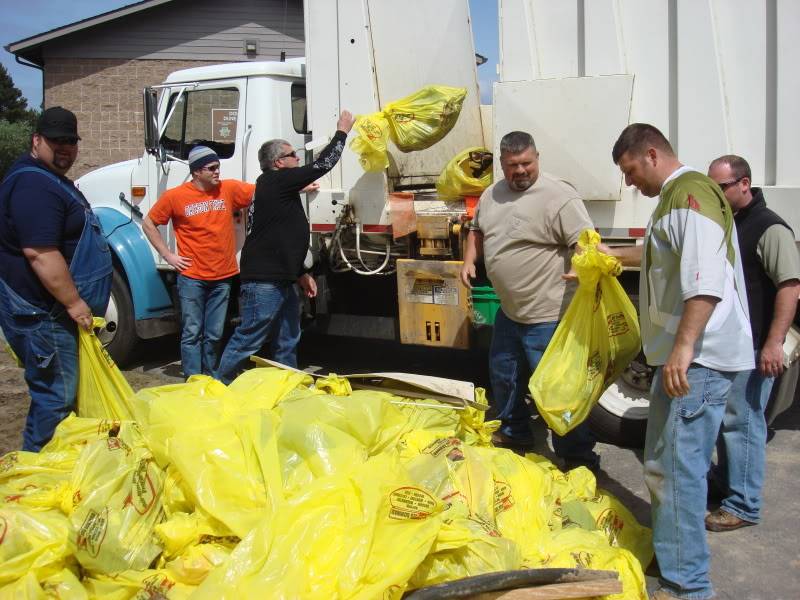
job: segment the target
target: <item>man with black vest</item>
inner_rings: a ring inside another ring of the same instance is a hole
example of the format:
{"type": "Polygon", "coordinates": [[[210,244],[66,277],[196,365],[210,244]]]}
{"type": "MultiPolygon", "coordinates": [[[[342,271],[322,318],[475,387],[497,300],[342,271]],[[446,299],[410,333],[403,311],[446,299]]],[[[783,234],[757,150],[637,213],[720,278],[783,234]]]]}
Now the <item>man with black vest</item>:
{"type": "Polygon", "coordinates": [[[786,334],[794,318],[800,292],[800,260],[792,231],[782,219],[767,207],[761,189],[751,187],[751,169],[746,160],[736,155],[724,155],[710,163],[708,174],[721,188],[733,210],[743,264],[756,362],[756,367],[747,378],[738,378],[731,391],[717,444],[718,464],[711,469],[711,483],[719,488],[723,497],[720,507],[706,517],[706,529],[715,532],[732,530],[759,523],[761,514],[761,492],[764,479],[767,427],[764,413],[774,379],[783,372],[783,345],[786,334]]]}

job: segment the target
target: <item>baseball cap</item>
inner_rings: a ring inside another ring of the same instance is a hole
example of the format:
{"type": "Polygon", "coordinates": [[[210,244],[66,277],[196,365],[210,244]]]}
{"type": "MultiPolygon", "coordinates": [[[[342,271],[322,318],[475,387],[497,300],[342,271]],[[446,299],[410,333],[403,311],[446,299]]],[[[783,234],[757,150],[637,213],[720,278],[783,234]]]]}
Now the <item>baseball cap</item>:
{"type": "Polygon", "coordinates": [[[190,172],[196,171],[213,162],[219,162],[219,158],[215,151],[206,146],[199,145],[191,149],[188,156],[188,160],[190,172]]]}
{"type": "Polygon", "coordinates": [[[77,119],[74,113],[60,106],[56,106],[44,110],[37,121],[35,132],[48,138],[71,138],[79,140],[81,139],[77,131],[77,119]]]}

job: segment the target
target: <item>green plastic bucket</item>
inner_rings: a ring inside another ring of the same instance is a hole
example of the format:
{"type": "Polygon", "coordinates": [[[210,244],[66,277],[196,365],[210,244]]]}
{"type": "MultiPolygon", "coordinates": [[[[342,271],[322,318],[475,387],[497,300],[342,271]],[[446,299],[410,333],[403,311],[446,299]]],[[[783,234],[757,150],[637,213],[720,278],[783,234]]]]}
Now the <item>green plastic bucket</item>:
{"type": "Polygon", "coordinates": [[[472,288],[472,293],[473,321],[475,325],[493,325],[495,321],[495,317],[500,305],[499,300],[492,286],[478,286],[472,288]]]}

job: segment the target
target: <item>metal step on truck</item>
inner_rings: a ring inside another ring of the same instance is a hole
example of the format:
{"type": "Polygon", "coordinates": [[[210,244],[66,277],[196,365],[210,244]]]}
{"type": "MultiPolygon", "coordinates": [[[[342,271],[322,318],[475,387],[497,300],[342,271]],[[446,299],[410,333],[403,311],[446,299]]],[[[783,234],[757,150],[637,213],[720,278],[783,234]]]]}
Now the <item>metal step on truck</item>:
{"type": "MultiPolygon", "coordinates": [[[[141,220],[163,191],[189,180],[187,153],[197,144],[209,145],[221,156],[221,177],[254,181],[260,173],[256,152],[264,141],[280,137],[305,150],[306,162],[328,141],[341,108],[366,115],[431,83],[468,89],[459,118],[447,137],[424,151],[405,153],[390,145],[388,169],[367,174],[351,150],[304,200],[310,226],[308,265],[313,265],[320,292],[312,308],[314,327],[330,334],[391,339],[413,344],[464,349],[484,341],[497,303],[486,280],[473,295],[459,282],[464,216],[471,208],[470,199],[441,200],[433,184],[449,160],[468,147],[486,147],[497,155],[500,137],[511,130],[529,130],[536,139],[543,169],[571,182],[578,189],[601,236],[611,244],[640,244],[654,201],[625,186],[610,156],[612,143],[628,122],[651,122],[667,134],[682,160],[702,171],[720,154],[737,153],[747,157],[771,207],[800,233],[800,151],[793,141],[800,129],[800,113],[792,108],[800,89],[800,72],[792,66],[800,30],[800,4],[776,0],[666,1],[497,0],[500,58],[492,105],[481,105],[468,0],[409,0],[399,3],[376,0],[305,0],[305,59],[216,65],[173,72],[164,83],[144,90],[145,148],[140,158],[104,167],[79,178],[78,184],[96,210],[114,254],[115,270],[107,327],[101,334],[113,357],[124,365],[140,341],[178,331],[175,273],[150,247],[141,230],[141,220]]],[[[605,393],[589,419],[603,438],[621,444],[640,445],[646,423],[651,369],[640,359],[605,393]]],[[[792,403],[797,380],[796,362],[775,387],[772,416],[792,403]]],[[[638,295],[638,273],[629,270],[620,278],[633,299],[638,295]]],[[[795,361],[798,336],[792,332],[785,347],[787,364],[795,361]]],[[[235,214],[239,249],[243,243],[247,215],[235,214]]],[[[169,225],[162,231],[171,246],[176,243],[169,225]]],[[[502,176],[495,160],[495,177],[502,176]]]]}

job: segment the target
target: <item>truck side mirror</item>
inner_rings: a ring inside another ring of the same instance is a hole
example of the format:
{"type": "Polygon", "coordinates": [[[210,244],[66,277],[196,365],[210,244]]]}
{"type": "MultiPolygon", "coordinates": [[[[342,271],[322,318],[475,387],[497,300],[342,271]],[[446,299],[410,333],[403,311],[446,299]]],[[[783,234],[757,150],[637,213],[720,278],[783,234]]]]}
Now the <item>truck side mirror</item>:
{"type": "Polygon", "coordinates": [[[143,92],[144,114],[144,134],[145,148],[148,153],[159,156],[159,146],[158,113],[158,102],[157,91],[150,87],[146,87],[143,92]]]}

